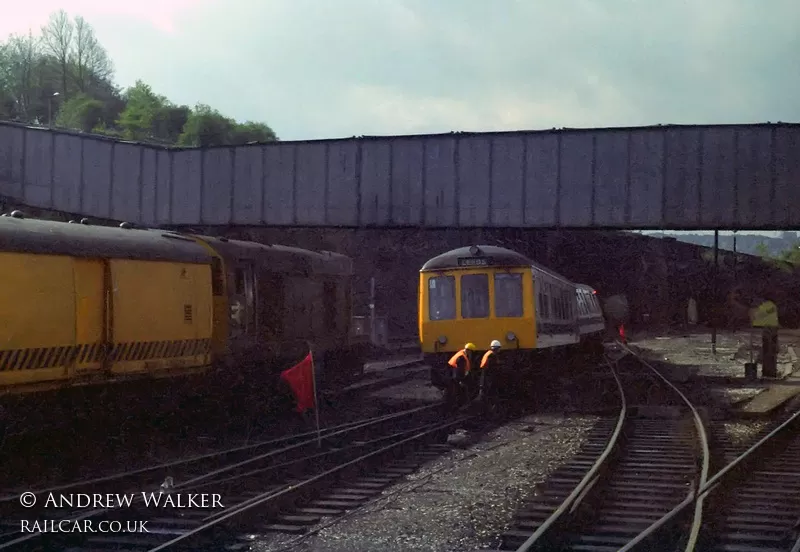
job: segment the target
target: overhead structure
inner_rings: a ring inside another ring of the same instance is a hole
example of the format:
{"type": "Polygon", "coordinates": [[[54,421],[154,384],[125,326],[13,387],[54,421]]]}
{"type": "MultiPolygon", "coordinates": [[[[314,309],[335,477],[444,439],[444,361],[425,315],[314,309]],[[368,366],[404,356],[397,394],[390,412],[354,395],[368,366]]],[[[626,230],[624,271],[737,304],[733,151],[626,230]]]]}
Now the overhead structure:
{"type": "Polygon", "coordinates": [[[141,225],[229,225],[383,227],[475,227],[737,229],[774,229],[800,227],[800,124],[770,124],[699,126],[667,126],[372,137],[190,149],[157,147],[99,137],[2,123],[0,127],[0,194],[25,204],[98,218],[129,221],[141,225]]]}

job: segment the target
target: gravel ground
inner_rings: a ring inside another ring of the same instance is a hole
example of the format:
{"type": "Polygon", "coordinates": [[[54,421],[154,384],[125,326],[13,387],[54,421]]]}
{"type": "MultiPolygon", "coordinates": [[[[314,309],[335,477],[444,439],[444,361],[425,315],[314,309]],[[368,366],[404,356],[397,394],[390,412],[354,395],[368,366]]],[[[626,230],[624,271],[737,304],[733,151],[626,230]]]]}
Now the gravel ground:
{"type": "Polygon", "coordinates": [[[732,445],[736,446],[751,445],[755,443],[754,439],[770,422],[766,420],[755,420],[757,421],[739,422],[726,422],[722,424],[726,435],[729,439],[732,445]]]}
{"type": "MultiPolygon", "coordinates": [[[[716,358],[712,353],[710,333],[697,333],[692,335],[649,337],[637,340],[633,344],[648,351],[654,358],[667,361],[677,366],[684,367],[700,376],[744,377],[744,363],[749,361],[750,335],[746,332],[719,332],[717,340],[717,353],[716,358]]],[[[800,351],[797,336],[781,335],[779,342],[778,369],[781,376],[791,372],[793,359],[787,347],[791,346],[800,351]]],[[[761,342],[761,336],[754,334],[754,360],[759,361],[761,342]]]]}
{"type": "MultiPolygon", "coordinates": [[[[536,484],[543,482],[549,474],[574,454],[597,419],[593,416],[541,415],[530,416],[495,429],[467,450],[455,449],[385,491],[379,499],[345,518],[287,549],[307,551],[338,552],[371,551],[375,550],[449,552],[478,549],[499,544],[498,535],[508,528],[515,512],[536,484]]],[[[257,540],[252,549],[262,552],[281,550],[295,539],[278,535],[257,540]]]]}
{"type": "Polygon", "coordinates": [[[707,392],[716,404],[721,407],[732,407],[743,402],[751,399],[760,393],[764,392],[765,388],[746,387],[740,388],[717,387],[708,389],[707,392]]]}

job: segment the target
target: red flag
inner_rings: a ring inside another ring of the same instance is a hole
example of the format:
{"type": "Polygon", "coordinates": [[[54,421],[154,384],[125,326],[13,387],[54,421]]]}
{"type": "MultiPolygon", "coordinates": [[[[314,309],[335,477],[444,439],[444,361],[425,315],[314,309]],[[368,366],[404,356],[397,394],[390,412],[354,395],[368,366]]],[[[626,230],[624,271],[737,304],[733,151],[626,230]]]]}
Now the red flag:
{"type": "Polygon", "coordinates": [[[627,343],[627,342],[624,329],[624,325],[622,324],[620,324],[619,329],[619,333],[622,343],[627,343]]]}
{"type": "Polygon", "coordinates": [[[306,358],[296,365],[286,370],[281,373],[281,378],[289,384],[297,400],[297,408],[298,412],[303,413],[307,409],[315,407],[313,383],[313,362],[311,352],[306,357],[306,358]]]}

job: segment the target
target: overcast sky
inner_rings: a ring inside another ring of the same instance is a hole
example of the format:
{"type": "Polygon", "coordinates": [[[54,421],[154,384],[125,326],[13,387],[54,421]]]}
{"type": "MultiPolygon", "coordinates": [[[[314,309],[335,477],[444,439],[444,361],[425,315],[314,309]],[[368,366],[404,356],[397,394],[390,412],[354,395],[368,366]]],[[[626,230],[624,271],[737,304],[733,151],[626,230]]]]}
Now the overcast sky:
{"type": "Polygon", "coordinates": [[[51,11],[61,7],[88,20],[116,63],[118,83],[129,86],[139,77],[177,103],[207,103],[238,120],[251,119],[268,122],[282,139],[293,139],[466,130],[535,129],[566,126],[610,126],[667,123],[720,123],[800,120],[800,1],[794,0],[404,0],[31,0],[17,3],[0,18],[0,34],[38,29],[51,11]]]}

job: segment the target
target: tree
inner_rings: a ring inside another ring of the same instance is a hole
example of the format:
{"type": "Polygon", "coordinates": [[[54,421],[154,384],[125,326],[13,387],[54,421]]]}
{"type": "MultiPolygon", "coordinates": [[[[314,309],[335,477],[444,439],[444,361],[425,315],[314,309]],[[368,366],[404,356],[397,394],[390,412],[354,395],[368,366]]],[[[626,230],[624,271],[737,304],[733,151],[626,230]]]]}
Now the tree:
{"type": "Polygon", "coordinates": [[[98,42],[91,26],[80,16],[75,16],[75,29],[74,43],[71,53],[75,68],[74,78],[79,91],[85,93],[95,79],[110,80],[113,75],[113,66],[104,47],[98,42]]]}
{"type": "Polygon", "coordinates": [[[39,35],[10,36],[5,43],[0,42],[0,119],[10,119],[32,124],[41,124],[47,121],[50,106],[57,112],[57,125],[136,140],[170,144],[199,145],[239,144],[277,140],[275,133],[267,124],[249,121],[240,124],[205,105],[198,105],[194,111],[185,105],[175,105],[140,80],[123,93],[113,81],[113,63],[88,22],[79,15],[72,19],[63,9],[52,14],[39,35]]]}
{"type": "Polygon", "coordinates": [[[184,146],[208,146],[225,145],[229,143],[235,122],[223,116],[219,112],[204,104],[198,104],[190,115],[178,140],[178,144],[184,146]]]}
{"type": "Polygon", "coordinates": [[[224,116],[218,111],[204,104],[198,104],[190,116],[178,140],[178,145],[187,146],[241,145],[251,142],[263,142],[276,141],[277,137],[274,132],[268,125],[249,121],[242,124],[224,116]]]}
{"type": "Polygon", "coordinates": [[[11,114],[12,118],[30,121],[36,114],[35,108],[41,95],[36,88],[37,73],[41,68],[41,47],[38,39],[30,33],[26,36],[11,35],[0,53],[0,83],[8,102],[8,107],[13,110],[11,114]]]}
{"type": "Polygon", "coordinates": [[[151,87],[138,79],[134,86],[129,88],[125,94],[126,105],[117,122],[126,138],[133,140],[143,140],[152,138],[154,122],[160,109],[165,105],[166,99],[153,93],[151,87]]]}
{"type": "Polygon", "coordinates": [[[103,110],[104,106],[100,101],[92,98],[82,93],[79,93],[74,96],[62,104],[56,120],[56,126],[89,132],[102,123],[103,110]]]}
{"type": "Polygon", "coordinates": [[[242,124],[236,124],[232,130],[231,134],[230,143],[236,145],[240,145],[252,142],[265,142],[276,141],[277,137],[272,129],[267,124],[248,121],[242,124]]]}
{"type": "Polygon", "coordinates": [[[153,127],[154,135],[162,140],[172,144],[176,143],[184,128],[191,114],[191,109],[187,106],[177,106],[169,104],[160,108],[157,112],[153,122],[153,127]]]}
{"type": "Polygon", "coordinates": [[[47,25],[42,27],[42,39],[46,52],[54,58],[58,64],[60,72],[61,84],[61,92],[66,99],[69,95],[68,85],[70,65],[69,65],[72,52],[74,27],[73,23],[65,11],[62,9],[51,15],[47,25]]]}

